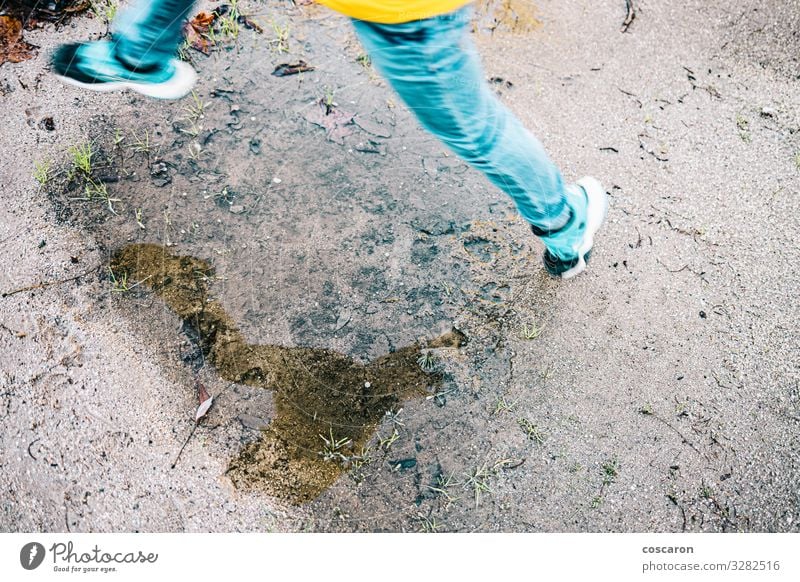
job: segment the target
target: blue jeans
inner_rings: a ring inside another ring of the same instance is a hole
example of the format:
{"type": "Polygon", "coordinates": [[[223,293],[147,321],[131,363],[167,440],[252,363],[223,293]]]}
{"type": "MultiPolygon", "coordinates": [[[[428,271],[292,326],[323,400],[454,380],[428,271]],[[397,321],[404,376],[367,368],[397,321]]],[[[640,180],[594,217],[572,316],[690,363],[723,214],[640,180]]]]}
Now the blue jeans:
{"type": "MultiPolygon", "coordinates": [[[[565,188],[558,168],[551,162],[540,143],[496,97],[486,82],[477,52],[468,32],[473,8],[468,6],[448,14],[407,23],[386,25],[353,19],[356,32],[376,67],[426,128],[469,164],[484,173],[489,180],[513,199],[522,217],[542,232],[557,230],[568,222],[571,210],[580,217],[584,211],[580,200],[573,200],[575,194],[565,188]]],[[[550,249],[559,254],[559,247],[569,242],[543,239],[550,249]]]]}
{"type": "MultiPolygon", "coordinates": [[[[485,80],[477,52],[469,34],[472,7],[468,5],[451,13],[427,19],[398,24],[385,25],[352,19],[357,33],[375,65],[417,117],[421,124],[513,199],[522,217],[531,224],[551,251],[560,256],[570,256],[579,229],[568,228],[551,236],[547,234],[583,217],[586,203],[571,189],[565,189],[559,170],[549,159],[541,144],[495,96],[485,80]]],[[[116,22],[114,36],[116,57],[135,67],[153,66],[173,58],[181,37],[181,27],[195,0],[137,0],[116,22]]]]}
{"type": "Polygon", "coordinates": [[[182,33],[182,26],[196,0],[136,0],[133,4],[121,13],[114,23],[114,30],[112,36],[115,46],[115,56],[132,67],[143,69],[161,65],[175,57],[178,47],[183,40],[182,33]]]}

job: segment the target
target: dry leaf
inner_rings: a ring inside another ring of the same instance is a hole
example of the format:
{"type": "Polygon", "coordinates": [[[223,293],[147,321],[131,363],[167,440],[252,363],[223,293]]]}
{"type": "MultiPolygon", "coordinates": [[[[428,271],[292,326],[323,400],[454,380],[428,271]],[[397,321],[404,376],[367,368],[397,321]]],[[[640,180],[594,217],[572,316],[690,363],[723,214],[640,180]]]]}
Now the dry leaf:
{"type": "MultiPolygon", "coordinates": [[[[219,17],[230,13],[231,9],[230,5],[224,4],[219,6],[210,12],[201,11],[192,18],[184,23],[183,28],[183,34],[186,40],[191,47],[206,55],[210,54],[214,44],[211,39],[209,33],[214,32],[220,32],[213,28],[219,17]]],[[[237,22],[250,29],[256,30],[259,33],[263,32],[263,28],[249,18],[249,16],[237,15],[237,22]]]]}
{"type": "Polygon", "coordinates": [[[192,19],[184,23],[183,30],[184,36],[191,47],[208,56],[211,50],[211,40],[207,35],[217,16],[215,12],[210,13],[201,11],[192,19]]]}
{"type": "Polygon", "coordinates": [[[199,406],[196,412],[196,422],[198,422],[207,414],[213,403],[213,396],[209,394],[209,393],[203,384],[198,379],[197,384],[199,406]]]}
{"type": "Polygon", "coordinates": [[[202,32],[207,32],[210,27],[213,23],[217,16],[215,12],[208,13],[208,12],[201,11],[191,20],[191,24],[196,27],[202,32]]]}
{"type": "Polygon", "coordinates": [[[277,65],[272,73],[275,76],[280,77],[297,74],[302,72],[313,71],[314,67],[310,65],[303,60],[300,60],[295,64],[284,63],[277,65]]]}
{"type": "Polygon", "coordinates": [[[35,56],[37,47],[22,40],[22,24],[20,20],[14,17],[3,14],[0,18],[0,66],[6,62],[18,63],[31,58],[35,56]]]}

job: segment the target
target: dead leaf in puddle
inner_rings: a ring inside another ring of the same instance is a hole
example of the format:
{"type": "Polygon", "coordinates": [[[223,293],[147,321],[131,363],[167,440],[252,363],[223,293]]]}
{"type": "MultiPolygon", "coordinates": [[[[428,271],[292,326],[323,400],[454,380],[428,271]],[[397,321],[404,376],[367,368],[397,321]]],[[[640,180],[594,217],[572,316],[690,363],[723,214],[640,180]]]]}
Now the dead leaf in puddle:
{"type": "Polygon", "coordinates": [[[346,326],[350,321],[352,317],[352,310],[349,308],[345,308],[340,311],[336,322],[333,326],[333,331],[335,332],[340,330],[346,326]]]}
{"type": "Polygon", "coordinates": [[[36,50],[38,47],[26,42],[22,38],[22,24],[20,20],[12,16],[2,15],[0,18],[0,67],[6,62],[18,63],[29,59],[36,55],[36,50]]]}
{"type": "Polygon", "coordinates": [[[247,428],[254,430],[262,430],[268,427],[269,421],[265,419],[251,415],[247,414],[240,414],[237,418],[242,425],[247,428]]]}
{"type": "Polygon", "coordinates": [[[306,115],[306,120],[325,129],[328,139],[340,145],[344,145],[344,138],[353,132],[353,126],[354,114],[343,110],[333,105],[326,104],[324,100],[320,99],[314,107],[306,115]]]}
{"type": "Polygon", "coordinates": [[[198,379],[197,384],[199,406],[196,412],[196,422],[198,422],[207,414],[213,403],[213,396],[209,394],[209,393],[203,384],[198,379]]]}

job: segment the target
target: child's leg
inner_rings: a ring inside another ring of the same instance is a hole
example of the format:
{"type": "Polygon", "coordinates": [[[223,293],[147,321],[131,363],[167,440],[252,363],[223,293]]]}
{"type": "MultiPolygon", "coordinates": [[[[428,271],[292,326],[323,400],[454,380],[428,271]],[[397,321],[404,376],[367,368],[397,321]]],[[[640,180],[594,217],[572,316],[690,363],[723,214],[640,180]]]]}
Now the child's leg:
{"type": "Polygon", "coordinates": [[[194,0],[137,0],[117,18],[114,24],[113,40],[115,44],[115,55],[130,67],[141,69],[160,65],[175,57],[177,49],[183,38],[181,28],[194,3],[194,0]]]}
{"type": "Polygon", "coordinates": [[[58,78],[66,83],[93,91],[133,90],[150,97],[165,99],[178,99],[189,93],[196,82],[197,74],[189,64],[181,62],[176,56],[177,47],[182,41],[181,27],[195,0],[137,0],[116,20],[112,38],[91,42],[62,44],[54,53],[51,59],[52,70],[58,78]]]}
{"type": "Polygon", "coordinates": [[[484,173],[493,183],[512,197],[522,216],[543,234],[559,229],[567,223],[572,215],[585,213],[585,201],[576,198],[571,189],[565,189],[560,172],[550,160],[539,142],[493,94],[484,78],[477,53],[467,31],[472,10],[468,7],[449,14],[424,20],[394,25],[383,25],[357,20],[353,21],[356,31],[376,66],[424,126],[467,162],[484,173]]]}

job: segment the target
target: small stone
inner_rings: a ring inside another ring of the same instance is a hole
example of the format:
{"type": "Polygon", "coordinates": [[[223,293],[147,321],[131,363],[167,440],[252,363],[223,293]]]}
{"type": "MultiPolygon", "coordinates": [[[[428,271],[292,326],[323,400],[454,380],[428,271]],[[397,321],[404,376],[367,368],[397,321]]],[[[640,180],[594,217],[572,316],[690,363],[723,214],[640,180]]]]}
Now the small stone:
{"type": "Polygon", "coordinates": [[[408,458],[407,459],[403,459],[391,461],[390,460],[390,464],[397,470],[403,470],[412,468],[416,466],[417,462],[416,458],[408,458]]]}
{"type": "Polygon", "coordinates": [[[775,108],[766,106],[768,107],[763,107],[760,112],[762,116],[767,117],[777,117],[778,113],[778,112],[775,108]]]}
{"type": "Polygon", "coordinates": [[[167,164],[163,161],[159,161],[154,163],[151,168],[151,175],[159,175],[167,172],[168,168],[167,164]]]}
{"type": "Polygon", "coordinates": [[[265,419],[251,415],[247,414],[240,414],[238,417],[239,422],[245,427],[250,429],[257,430],[263,430],[269,425],[269,421],[265,419]]]}
{"type": "Polygon", "coordinates": [[[231,205],[229,211],[234,214],[239,214],[243,213],[245,209],[243,205],[231,205]]]}
{"type": "Polygon", "coordinates": [[[39,127],[47,131],[53,131],[56,129],[53,117],[44,117],[39,123],[39,127]]]}

